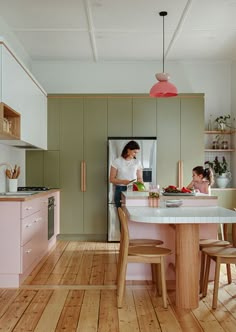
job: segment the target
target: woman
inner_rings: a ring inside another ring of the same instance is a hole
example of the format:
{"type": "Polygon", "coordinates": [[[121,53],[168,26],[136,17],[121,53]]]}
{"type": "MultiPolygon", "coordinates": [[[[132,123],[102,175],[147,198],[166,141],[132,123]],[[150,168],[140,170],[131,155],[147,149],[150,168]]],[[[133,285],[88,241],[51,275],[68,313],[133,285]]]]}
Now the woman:
{"type": "Polygon", "coordinates": [[[187,187],[188,189],[192,189],[192,188],[198,192],[208,194],[210,194],[210,189],[214,182],[214,177],[213,172],[211,168],[209,168],[203,169],[205,168],[201,166],[197,166],[193,168],[192,173],[192,178],[193,178],[191,182],[187,187]]]}
{"type": "Polygon", "coordinates": [[[121,156],[114,160],[111,165],[109,182],[115,185],[115,193],[114,200],[117,208],[121,206],[121,192],[127,190],[127,186],[132,180],[136,180],[139,182],[143,182],[142,173],[142,167],[141,162],[136,159],[136,155],[141,150],[139,144],[135,141],[129,141],[125,146],[122,151],[121,156]]]}

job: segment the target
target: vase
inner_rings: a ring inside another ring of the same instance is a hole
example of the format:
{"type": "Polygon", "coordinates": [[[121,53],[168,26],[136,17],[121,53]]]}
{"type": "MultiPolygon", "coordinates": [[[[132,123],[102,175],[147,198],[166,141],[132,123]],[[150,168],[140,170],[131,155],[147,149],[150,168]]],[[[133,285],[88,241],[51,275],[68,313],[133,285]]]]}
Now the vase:
{"type": "Polygon", "coordinates": [[[226,128],[226,124],[222,122],[220,123],[218,123],[218,128],[220,131],[224,131],[226,128]]]}
{"type": "Polygon", "coordinates": [[[18,179],[8,179],[8,188],[9,192],[17,192],[18,179]]]}
{"type": "Polygon", "coordinates": [[[158,207],[159,205],[159,198],[155,197],[148,197],[148,203],[149,207],[158,207]]]}
{"type": "Polygon", "coordinates": [[[221,173],[223,174],[217,176],[216,179],[216,183],[218,188],[226,188],[229,183],[231,179],[231,173],[229,172],[225,173],[221,173]]]}

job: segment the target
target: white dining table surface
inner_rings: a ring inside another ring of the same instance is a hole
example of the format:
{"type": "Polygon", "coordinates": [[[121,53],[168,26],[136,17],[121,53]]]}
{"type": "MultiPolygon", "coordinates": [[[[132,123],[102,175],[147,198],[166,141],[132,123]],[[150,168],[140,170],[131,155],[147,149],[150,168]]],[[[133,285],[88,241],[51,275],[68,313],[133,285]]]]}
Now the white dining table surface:
{"type": "Polygon", "coordinates": [[[236,223],[236,212],[232,210],[217,206],[201,207],[183,207],[169,208],[165,207],[157,208],[141,206],[137,207],[126,206],[127,213],[130,220],[137,222],[157,223],[166,224],[173,224],[196,223],[200,224],[213,223],[236,223]]]}

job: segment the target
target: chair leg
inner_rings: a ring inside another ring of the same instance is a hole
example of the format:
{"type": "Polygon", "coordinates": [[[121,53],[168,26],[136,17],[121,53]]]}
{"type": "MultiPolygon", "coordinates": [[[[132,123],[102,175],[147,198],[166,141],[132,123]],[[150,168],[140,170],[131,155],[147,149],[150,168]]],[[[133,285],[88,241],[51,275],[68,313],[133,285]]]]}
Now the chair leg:
{"type": "Polygon", "coordinates": [[[203,291],[204,278],[205,266],[206,255],[205,254],[202,250],[201,253],[201,259],[200,274],[200,293],[204,292],[203,291]]]}
{"type": "Polygon", "coordinates": [[[117,286],[117,304],[118,308],[121,308],[123,303],[123,299],[125,290],[126,277],[127,263],[125,263],[121,262],[121,264],[119,268],[119,272],[117,286]]]}
{"type": "Polygon", "coordinates": [[[202,295],[204,298],[207,294],[208,285],[209,279],[210,266],[211,260],[210,256],[207,255],[206,265],[205,270],[205,274],[203,280],[203,288],[202,295]]]}
{"type": "Polygon", "coordinates": [[[212,308],[215,309],[217,308],[218,289],[219,287],[220,271],[220,265],[221,263],[219,258],[217,257],[216,261],[215,274],[214,286],[213,295],[213,299],[212,308]]]}
{"type": "Polygon", "coordinates": [[[227,276],[228,280],[228,284],[231,284],[232,283],[232,279],[231,270],[230,264],[226,264],[227,276]]]}
{"type": "Polygon", "coordinates": [[[166,286],[165,269],[165,264],[164,257],[161,257],[160,267],[161,271],[161,277],[162,291],[163,307],[166,308],[167,308],[167,290],[166,286]]]}
{"type": "Polygon", "coordinates": [[[157,279],[158,293],[159,296],[162,296],[163,291],[162,284],[162,271],[161,262],[160,264],[156,264],[157,275],[157,279]]]}

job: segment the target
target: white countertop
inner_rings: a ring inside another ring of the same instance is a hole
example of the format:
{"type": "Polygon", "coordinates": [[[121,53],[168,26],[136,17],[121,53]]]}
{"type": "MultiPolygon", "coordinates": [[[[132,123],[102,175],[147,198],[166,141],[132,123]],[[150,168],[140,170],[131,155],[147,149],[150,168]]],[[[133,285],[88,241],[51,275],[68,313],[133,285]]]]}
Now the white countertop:
{"type": "MultiPolygon", "coordinates": [[[[197,193],[194,195],[179,195],[177,194],[169,196],[161,195],[161,199],[203,199],[201,198],[208,199],[217,199],[217,196],[213,196],[206,194],[201,193],[197,193]]],[[[125,191],[121,193],[128,199],[146,198],[149,196],[149,192],[147,191],[125,191]]]]}
{"type": "Polygon", "coordinates": [[[128,216],[131,221],[139,222],[167,224],[173,224],[196,223],[200,223],[204,224],[209,223],[236,223],[236,212],[228,209],[216,206],[202,207],[188,207],[166,208],[140,207],[135,207],[127,206],[126,209],[128,216]]]}

